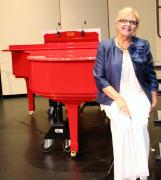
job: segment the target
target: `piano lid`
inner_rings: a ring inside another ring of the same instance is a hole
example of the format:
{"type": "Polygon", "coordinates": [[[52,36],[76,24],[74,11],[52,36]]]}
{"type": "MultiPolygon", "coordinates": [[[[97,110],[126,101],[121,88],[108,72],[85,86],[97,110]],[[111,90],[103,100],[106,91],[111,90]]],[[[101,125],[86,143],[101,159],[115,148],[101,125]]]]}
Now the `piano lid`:
{"type": "Polygon", "coordinates": [[[76,31],[66,31],[62,32],[49,34],[44,34],[44,38],[45,44],[43,45],[52,45],[53,47],[54,48],[50,49],[44,51],[40,50],[29,52],[29,54],[28,59],[32,61],[78,61],[91,60],[95,60],[97,47],[98,46],[99,36],[98,32],[94,32],[76,31]]]}
{"type": "Polygon", "coordinates": [[[10,45],[8,50],[5,51],[27,51],[52,50],[74,49],[96,49],[98,45],[99,39],[99,33],[97,32],[89,32],[83,31],[83,34],[82,31],[64,31],[59,34],[57,32],[53,33],[48,33],[44,34],[44,44],[36,44],[18,45],[10,45]]]}
{"type": "Polygon", "coordinates": [[[98,42],[99,40],[99,33],[97,32],[86,32],[85,30],[82,30],[78,31],[58,31],[54,33],[48,33],[44,34],[44,43],[59,43],[76,42],[98,42]]]}

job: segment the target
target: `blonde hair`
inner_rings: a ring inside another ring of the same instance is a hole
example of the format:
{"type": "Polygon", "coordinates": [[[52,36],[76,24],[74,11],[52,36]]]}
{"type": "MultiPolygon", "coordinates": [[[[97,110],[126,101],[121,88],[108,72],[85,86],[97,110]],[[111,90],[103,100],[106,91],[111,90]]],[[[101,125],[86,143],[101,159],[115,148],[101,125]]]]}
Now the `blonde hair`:
{"type": "Polygon", "coordinates": [[[140,21],[140,17],[137,11],[134,9],[130,7],[124,7],[123,9],[119,10],[117,15],[116,22],[123,16],[131,15],[135,17],[137,22],[137,28],[138,26],[140,21]]]}

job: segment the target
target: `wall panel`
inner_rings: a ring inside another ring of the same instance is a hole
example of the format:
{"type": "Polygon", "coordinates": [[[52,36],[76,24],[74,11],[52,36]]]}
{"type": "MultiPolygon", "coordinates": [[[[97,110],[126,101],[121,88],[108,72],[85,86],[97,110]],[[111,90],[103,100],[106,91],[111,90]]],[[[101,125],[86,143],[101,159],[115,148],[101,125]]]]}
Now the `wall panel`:
{"type": "MultiPolygon", "coordinates": [[[[0,49],[6,49],[9,44],[22,44],[43,43],[42,36],[42,31],[50,29],[55,29],[56,25],[59,20],[59,0],[26,0],[16,0],[12,1],[8,0],[0,0],[0,23],[1,27],[0,34],[0,49]]],[[[4,53],[0,52],[0,67],[1,71],[2,91],[3,95],[17,94],[21,94],[26,93],[26,89],[24,79],[15,79],[12,73],[11,57],[9,53],[4,53]]]]}
{"type": "Polygon", "coordinates": [[[107,0],[65,0],[61,0],[60,2],[61,7],[62,27],[64,29],[81,29],[84,21],[88,22],[87,23],[85,27],[88,28],[101,28],[101,35],[102,39],[104,39],[108,37],[108,24],[107,5],[107,0]]]}

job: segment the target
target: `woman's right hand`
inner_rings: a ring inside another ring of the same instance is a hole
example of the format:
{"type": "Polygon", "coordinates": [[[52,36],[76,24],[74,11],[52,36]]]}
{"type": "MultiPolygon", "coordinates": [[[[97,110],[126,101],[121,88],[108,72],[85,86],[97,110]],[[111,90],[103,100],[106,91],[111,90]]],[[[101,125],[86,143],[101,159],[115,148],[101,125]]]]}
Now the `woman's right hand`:
{"type": "Polygon", "coordinates": [[[130,111],[129,110],[126,102],[124,98],[120,96],[115,100],[117,105],[121,112],[122,111],[123,112],[131,119],[130,111]]]}
{"type": "Polygon", "coordinates": [[[111,86],[108,86],[102,89],[105,94],[109,97],[115,101],[116,101],[116,103],[118,107],[120,110],[120,111],[124,112],[131,120],[131,116],[126,102],[122,96],[111,86]]]}

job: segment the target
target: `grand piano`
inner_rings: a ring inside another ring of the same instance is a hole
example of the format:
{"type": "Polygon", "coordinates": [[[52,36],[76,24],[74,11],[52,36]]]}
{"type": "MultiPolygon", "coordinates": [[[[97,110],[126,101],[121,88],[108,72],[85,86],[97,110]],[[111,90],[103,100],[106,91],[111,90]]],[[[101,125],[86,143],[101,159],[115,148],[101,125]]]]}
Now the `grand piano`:
{"type": "Polygon", "coordinates": [[[83,30],[79,31],[67,31],[45,34],[44,35],[44,44],[20,45],[10,45],[9,50],[12,54],[12,61],[13,73],[16,77],[25,78],[27,90],[28,97],[29,111],[31,115],[35,109],[34,100],[34,95],[40,95],[46,98],[63,103],[66,107],[69,124],[69,128],[71,144],[70,148],[71,156],[73,157],[77,155],[78,149],[78,109],[81,103],[88,102],[95,100],[96,96],[96,88],[93,76],[93,68],[96,56],[96,51],[98,44],[99,40],[99,36],[97,32],[86,32],[83,30]]]}

